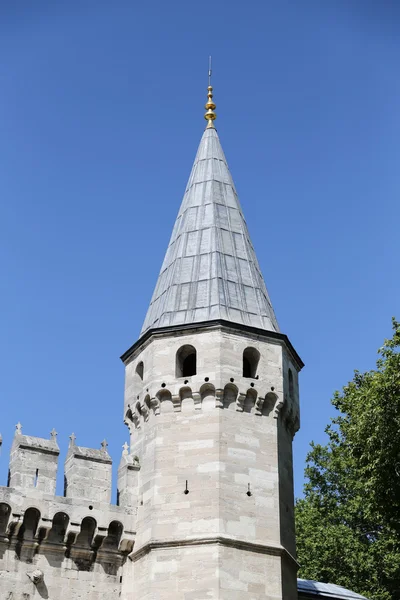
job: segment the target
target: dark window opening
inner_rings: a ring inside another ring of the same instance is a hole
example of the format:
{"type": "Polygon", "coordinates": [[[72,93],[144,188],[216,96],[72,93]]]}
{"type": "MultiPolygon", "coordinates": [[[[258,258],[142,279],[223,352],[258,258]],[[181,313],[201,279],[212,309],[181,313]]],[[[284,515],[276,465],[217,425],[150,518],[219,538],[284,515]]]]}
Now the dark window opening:
{"type": "Polygon", "coordinates": [[[197,370],[197,359],[196,350],[192,345],[187,345],[180,348],[177,353],[176,358],[176,377],[188,377],[196,374],[197,370]]]}
{"type": "Polygon", "coordinates": [[[38,481],[38,477],[39,471],[37,468],[36,470],[34,482],[34,487],[37,487],[38,481]]]}
{"type": "Polygon", "coordinates": [[[260,354],[258,350],[251,347],[249,347],[244,350],[243,355],[243,377],[250,378],[257,378],[257,370],[260,358],[260,354]]]}
{"type": "Polygon", "coordinates": [[[245,357],[243,357],[243,377],[250,378],[251,376],[251,365],[249,360],[245,357]]]}
{"type": "Polygon", "coordinates": [[[139,376],[141,380],[143,380],[144,372],[144,364],[142,360],[141,362],[139,362],[136,368],[136,372],[138,376],[139,376]]]}
{"type": "Polygon", "coordinates": [[[183,362],[182,369],[182,376],[184,377],[194,375],[196,374],[196,354],[194,353],[186,357],[183,362]]]}

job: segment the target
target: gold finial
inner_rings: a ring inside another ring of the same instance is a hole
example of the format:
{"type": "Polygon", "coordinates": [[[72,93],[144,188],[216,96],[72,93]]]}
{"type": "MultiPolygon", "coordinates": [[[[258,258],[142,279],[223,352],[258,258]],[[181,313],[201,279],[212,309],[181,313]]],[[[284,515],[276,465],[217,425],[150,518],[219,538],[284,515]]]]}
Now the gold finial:
{"type": "Polygon", "coordinates": [[[213,122],[216,118],[215,110],[216,106],[213,100],[213,88],[211,85],[212,66],[211,59],[211,55],[209,59],[208,84],[209,82],[208,89],[208,100],[206,104],[205,103],[205,108],[207,111],[203,117],[208,121],[206,128],[214,128],[213,122]]]}

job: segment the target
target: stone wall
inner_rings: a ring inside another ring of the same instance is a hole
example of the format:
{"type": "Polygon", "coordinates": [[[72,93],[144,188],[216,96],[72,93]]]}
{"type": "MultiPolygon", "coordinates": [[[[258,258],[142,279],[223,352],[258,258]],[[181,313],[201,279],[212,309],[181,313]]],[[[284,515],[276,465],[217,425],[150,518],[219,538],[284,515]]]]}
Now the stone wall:
{"type": "MultiPolygon", "coordinates": [[[[0,488],[0,600],[31,600],[36,599],[67,600],[119,600],[124,566],[133,547],[136,513],[136,506],[125,502],[123,506],[111,505],[109,501],[111,494],[111,460],[104,442],[100,450],[78,447],[72,438],[66,461],[66,497],[54,495],[59,451],[55,431],[49,440],[23,435],[18,424],[11,451],[9,486],[0,488]]],[[[121,494],[125,493],[124,482],[129,481],[127,474],[130,469],[138,470],[125,449],[120,466],[121,494]]]]}

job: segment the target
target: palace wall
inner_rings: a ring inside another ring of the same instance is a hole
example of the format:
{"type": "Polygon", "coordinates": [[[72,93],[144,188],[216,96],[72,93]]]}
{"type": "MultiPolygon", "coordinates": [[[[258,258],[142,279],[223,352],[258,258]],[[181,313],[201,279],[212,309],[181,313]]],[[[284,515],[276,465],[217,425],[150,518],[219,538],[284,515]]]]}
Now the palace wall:
{"type": "Polygon", "coordinates": [[[59,450],[54,431],[50,440],[22,435],[19,425],[11,449],[8,487],[0,487],[0,600],[116,600],[120,598],[122,569],[133,546],[136,514],[136,506],[126,502],[125,486],[138,469],[125,449],[119,469],[122,502],[119,507],[111,504],[111,460],[104,442],[100,450],[78,447],[72,438],[65,464],[65,488],[63,497],[55,495],[59,450]]]}

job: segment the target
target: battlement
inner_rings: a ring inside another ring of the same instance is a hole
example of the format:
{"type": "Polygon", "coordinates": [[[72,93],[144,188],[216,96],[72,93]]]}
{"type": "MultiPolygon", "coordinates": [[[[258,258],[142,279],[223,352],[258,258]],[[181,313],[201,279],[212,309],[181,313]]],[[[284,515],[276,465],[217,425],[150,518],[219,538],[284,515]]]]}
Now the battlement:
{"type": "Polygon", "coordinates": [[[40,592],[47,594],[45,584],[64,573],[65,577],[78,578],[75,585],[84,586],[82,571],[91,571],[90,579],[102,586],[114,586],[121,568],[134,545],[136,524],[138,473],[141,467],[129,453],[127,444],[125,444],[118,472],[118,505],[110,505],[112,460],[107,451],[107,443],[103,440],[100,450],[76,446],[74,434],[70,438],[70,443],[65,463],[65,485],[64,496],[55,495],[59,450],[56,431],[52,431],[49,439],[22,435],[22,426],[17,424],[10,454],[8,486],[0,488],[0,559],[4,556],[17,556],[19,568],[9,579],[10,591],[18,585],[31,591],[27,575],[40,592]],[[24,564],[34,564],[36,568],[32,573],[25,571],[24,564]]]}
{"type": "Polygon", "coordinates": [[[56,439],[56,434],[53,429],[50,439],[39,438],[25,435],[22,434],[22,427],[19,423],[16,427],[16,431],[12,445],[10,457],[8,486],[21,490],[26,490],[35,489],[42,492],[55,495],[58,458],[60,451],[56,439]]]}
{"type": "Polygon", "coordinates": [[[8,573],[1,591],[9,598],[14,598],[13,590],[20,589],[23,598],[30,598],[35,587],[41,597],[48,597],[48,585],[57,592],[57,599],[61,598],[64,584],[77,591],[93,589],[112,597],[118,587],[122,567],[134,545],[136,525],[138,475],[140,467],[125,445],[118,472],[118,505],[110,505],[112,460],[107,451],[107,443],[103,440],[100,450],[76,446],[74,434],[70,438],[70,443],[65,463],[65,483],[64,496],[56,496],[56,480],[59,454],[56,431],[52,431],[49,439],[39,438],[22,434],[22,427],[18,423],[10,452],[8,487],[0,487],[0,558],[6,562],[15,558],[18,568],[8,573]],[[58,582],[65,578],[63,586],[58,582]]]}
{"type": "MultiPolygon", "coordinates": [[[[22,426],[18,422],[10,452],[9,472],[7,488],[0,487],[0,493],[6,489],[10,489],[26,497],[38,498],[55,496],[58,465],[60,451],[57,442],[57,434],[54,429],[50,435],[50,439],[35,437],[22,434],[22,426]]],[[[85,502],[91,504],[92,502],[110,504],[112,492],[112,460],[107,450],[107,441],[102,441],[100,450],[75,445],[75,435],[72,433],[64,468],[64,497],[69,500],[85,502]]],[[[130,456],[127,445],[125,443],[118,472],[117,504],[123,498],[123,508],[133,513],[137,509],[135,501],[137,494],[133,494],[133,489],[137,484],[137,472],[140,468],[139,463],[130,456]]]]}
{"type": "Polygon", "coordinates": [[[112,460],[107,451],[107,443],[103,441],[100,450],[85,448],[75,445],[75,436],[71,436],[71,441],[65,463],[65,480],[64,495],[68,498],[81,498],[89,500],[96,498],[101,502],[110,503],[111,497],[112,460]]]}

